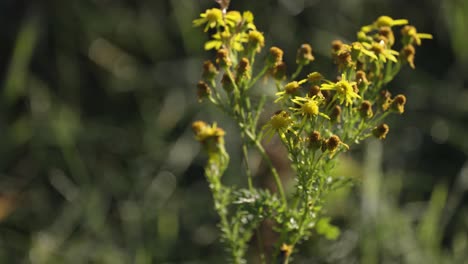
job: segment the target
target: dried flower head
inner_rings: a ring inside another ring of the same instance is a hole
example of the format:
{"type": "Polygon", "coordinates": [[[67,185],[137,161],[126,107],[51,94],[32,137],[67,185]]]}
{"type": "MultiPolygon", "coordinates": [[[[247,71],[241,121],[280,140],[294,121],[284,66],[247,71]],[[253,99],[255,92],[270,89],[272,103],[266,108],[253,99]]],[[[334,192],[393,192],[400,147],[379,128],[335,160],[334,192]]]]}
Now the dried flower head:
{"type": "Polygon", "coordinates": [[[385,139],[387,134],[388,134],[389,130],[389,126],[386,124],[384,123],[376,127],[372,130],[372,134],[377,138],[383,140],[381,139],[385,139]]]}
{"type": "Polygon", "coordinates": [[[413,45],[410,44],[403,47],[400,53],[400,58],[405,62],[409,64],[411,68],[415,69],[414,60],[416,51],[413,45]]]}
{"type": "Polygon", "coordinates": [[[359,109],[359,113],[362,118],[367,119],[371,118],[373,115],[372,104],[368,101],[366,100],[362,102],[360,107],[359,109]]]}
{"type": "Polygon", "coordinates": [[[403,114],[404,112],[404,107],[406,103],[406,98],[404,95],[400,94],[396,96],[395,97],[392,101],[390,106],[391,110],[399,114],[403,114]]]}
{"type": "Polygon", "coordinates": [[[339,146],[343,146],[347,149],[349,149],[349,146],[343,142],[341,140],[337,135],[333,135],[327,139],[324,144],[326,150],[331,151],[329,152],[333,153],[337,150],[339,146]]]}
{"type": "Polygon", "coordinates": [[[391,97],[391,93],[387,90],[384,90],[380,91],[379,97],[378,97],[376,102],[377,104],[383,112],[387,111],[392,101],[391,97]]]}
{"type": "Polygon", "coordinates": [[[422,39],[431,39],[433,38],[431,34],[423,33],[418,33],[415,27],[413,26],[408,25],[404,27],[403,27],[401,31],[403,38],[403,42],[406,44],[415,44],[419,46],[421,45],[422,39]]]}
{"type": "Polygon", "coordinates": [[[319,131],[313,131],[310,135],[308,139],[309,139],[309,147],[314,150],[321,148],[323,141],[321,137],[321,135],[319,131]]]}

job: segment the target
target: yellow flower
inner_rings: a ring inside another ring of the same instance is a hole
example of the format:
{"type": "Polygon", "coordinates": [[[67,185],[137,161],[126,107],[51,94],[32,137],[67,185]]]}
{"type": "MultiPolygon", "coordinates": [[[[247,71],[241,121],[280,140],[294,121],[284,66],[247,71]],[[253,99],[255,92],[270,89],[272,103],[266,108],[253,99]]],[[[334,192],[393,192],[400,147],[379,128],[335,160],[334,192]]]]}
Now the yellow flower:
{"type": "Polygon", "coordinates": [[[379,18],[370,25],[365,26],[361,28],[361,31],[367,33],[373,30],[377,30],[382,27],[391,27],[400,25],[404,25],[408,24],[408,20],[404,19],[394,19],[388,16],[380,16],[379,18]]]}
{"type": "Polygon", "coordinates": [[[197,121],[192,124],[192,128],[195,134],[197,140],[203,143],[207,140],[211,138],[213,138],[217,141],[223,138],[226,132],[222,129],[217,127],[216,123],[215,123],[211,126],[202,121],[197,121]]]}
{"type": "Polygon", "coordinates": [[[291,245],[290,245],[283,243],[280,250],[281,250],[282,254],[284,254],[286,257],[291,255],[293,250],[293,246],[291,245]]]}
{"type": "Polygon", "coordinates": [[[226,13],[225,18],[226,24],[228,25],[232,28],[236,27],[242,20],[242,18],[241,14],[237,11],[230,11],[226,13]]]}
{"type": "Polygon", "coordinates": [[[396,63],[398,61],[396,57],[400,53],[396,51],[391,49],[387,49],[385,44],[382,40],[381,42],[374,42],[371,44],[367,43],[363,43],[363,46],[372,51],[377,55],[379,60],[383,62],[387,62],[387,59],[392,61],[396,63]]]}
{"type": "Polygon", "coordinates": [[[327,119],[331,119],[328,116],[323,113],[322,114],[319,110],[320,103],[321,105],[324,99],[316,96],[309,97],[309,96],[304,97],[300,97],[296,96],[292,101],[293,102],[299,107],[295,108],[297,107],[291,107],[290,109],[304,116],[313,117],[319,115],[327,119]]]}
{"type": "Polygon", "coordinates": [[[264,37],[262,33],[258,31],[254,30],[250,30],[252,31],[249,31],[247,36],[248,48],[249,52],[254,52],[252,51],[260,52],[262,47],[264,47],[265,43],[264,37]]]}
{"type": "MultiPolygon", "coordinates": [[[[355,42],[351,44],[351,48],[354,55],[357,58],[361,57],[363,55],[367,56],[374,60],[376,60],[378,59],[376,54],[372,51],[367,49],[363,44],[364,43],[357,42],[355,42]]],[[[366,42],[365,44],[367,44],[366,42]]]]}
{"type": "Polygon", "coordinates": [[[424,33],[418,33],[415,27],[413,26],[408,25],[404,27],[403,27],[401,31],[403,37],[409,38],[409,44],[414,43],[419,46],[421,45],[421,39],[431,39],[434,37],[430,34],[424,33]]]}
{"type": "Polygon", "coordinates": [[[398,25],[406,25],[408,22],[408,20],[404,19],[398,19],[394,20],[394,19],[388,16],[380,16],[374,23],[375,26],[376,24],[376,27],[390,27],[398,25]]]}
{"type": "Polygon", "coordinates": [[[308,82],[315,83],[313,82],[317,82],[323,79],[323,75],[318,72],[313,72],[309,74],[308,73],[307,78],[308,82]]]}
{"type": "Polygon", "coordinates": [[[221,10],[217,8],[213,8],[211,9],[207,9],[204,14],[203,12],[200,16],[200,18],[194,20],[193,23],[194,26],[200,26],[206,23],[206,25],[204,31],[206,32],[210,28],[214,28],[218,26],[224,26],[225,24],[223,18],[223,14],[221,10]]]}
{"type": "Polygon", "coordinates": [[[205,50],[216,49],[214,50],[219,50],[226,41],[228,41],[231,36],[231,35],[228,31],[224,31],[222,32],[218,32],[213,35],[213,39],[206,42],[204,48],[205,50]]]}
{"type": "Polygon", "coordinates": [[[194,132],[196,140],[200,142],[204,148],[210,155],[216,153],[225,152],[224,147],[224,139],[225,131],[221,128],[217,127],[216,123],[213,123],[210,127],[210,125],[202,121],[195,121],[192,125],[193,132],[194,132]]]}
{"type": "Polygon", "coordinates": [[[256,27],[253,22],[254,18],[254,15],[249,11],[244,11],[242,17],[244,22],[247,29],[252,30],[256,30],[256,27]]]}
{"type": "Polygon", "coordinates": [[[290,130],[293,123],[293,121],[289,113],[283,110],[279,110],[281,111],[276,112],[271,118],[269,122],[263,126],[263,130],[266,130],[265,135],[270,138],[272,137],[275,132],[282,134],[290,130]]]}
{"type": "Polygon", "coordinates": [[[336,83],[331,83],[333,82],[322,84],[321,89],[322,90],[332,90],[336,91],[335,98],[339,100],[340,104],[346,103],[344,104],[347,106],[352,104],[354,99],[358,98],[362,98],[354,91],[354,87],[356,84],[356,82],[349,82],[344,74],[342,74],[341,79],[341,80],[336,83]]]}
{"type": "Polygon", "coordinates": [[[243,43],[247,41],[247,37],[246,37],[245,33],[235,34],[231,34],[228,30],[224,30],[226,31],[214,33],[212,37],[214,38],[211,40],[206,42],[204,46],[205,50],[215,49],[216,50],[220,49],[223,45],[224,44],[229,44],[231,48],[238,51],[242,51],[244,49],[243,44],[243,43]]]}
{"type": "Polygon", "coordinates": [[[297,92],[300,87],[301,84],[306,82],[308,80],[306,79],[299,81],[293,81],[285,85],[284,90],[276,93],[276,97],[277,95],[278,97],[275,101],[275,103],[282,100],[286,98],[286,96],[291,95],[297,92]]]}

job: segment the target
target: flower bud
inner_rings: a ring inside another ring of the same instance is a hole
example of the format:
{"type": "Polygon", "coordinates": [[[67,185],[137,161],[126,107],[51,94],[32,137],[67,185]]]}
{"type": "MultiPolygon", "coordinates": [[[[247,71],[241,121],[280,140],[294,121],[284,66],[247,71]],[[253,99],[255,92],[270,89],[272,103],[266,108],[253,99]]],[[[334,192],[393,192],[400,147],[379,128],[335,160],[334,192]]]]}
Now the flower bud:
{"type": "Polygon", "coordinates": [[[356,72],[356,81],[358,84],[359,86],[362,82],[363,83],[367,85],[370,82],[367,80],[366,73],[364,71],[360,70],[356,72]]]}
{"type": "Polygon", "coordinates": [[[369,38],[364,31],[359,31],[357,34],[357,40],[360,42],[369,42],[369,38]]]}
{"type": "Polygon", "coordinates": [[[205,98],[210,96],[211,92],[211,90],[208,85],[204,82],[203,81],[199,81],[199,82],[197,85],[197,94],[199,102],[200,102],[205,98]]]}
{"type": "Polygon", "coordinates": [[[271,47],[267,58],[267,64],[270,66],[276,66],[282,63],[283,59],[283,57],[284,51],[277,47],[271,47]]]}
{"type": "Polygon", "coordinates": [[[216,63],[222,68],[226,68],[231,66],[232,64],[232,62],[230,58],[229,57],[229,53],[227,49],[221,48],[223,49],[218,50],[216,56],[216,63]]]}
{"type": "Polygon", "coordinates": [[[253,30],[248,33],[247,48],[248,51],[251,55],[253,51],[254,52],[260,52],[262,47],[264,46],[264,37],[262,33],[258,31],[254,30],[253,30]]]}
{"type": "Polygon", "coordinates": [[[283,62],[281,62],[273,68],[272,75],[275,80],[280,81],[284,80],[286,77],[286,64],[283,62]]]}
{"type": "Polygon", "coordinates": [[[307,77],[308,82],[314,83],[312,82],[317,82],[323,79],[323,76],[318,72],[313,72],[307,75],[307,77]]]}
{"type": "Polygon", "coordinates": [[[401,34],[405,37],[411,37],[417,34],[417,31],[415,27],[414,26],[406,25],[401,29],[401,34]]]}
{"type": "Polygon", "coordinates": [[[313,131],[309,137],[309,147],[314,150],[321,148],[322,144],[322,140],[320,132],[316,131],[313,131]]]}
{"type": "Polygon", "coordinates": [[[209,83],[213,80],[218,73],[218,72],[215,66],[211,61],[208,60],[203,63],[203,69],[202,76],[203,80],[204,80],[209,83]]]}
{"type": "Polygon", "coordinates": [[[302,44],[300,48],[298,49],[296,59],[296,63],[302,65],[307,65],[315,59],[313,55],[312,54],[312,47],[308,44],[302,44]]]}
{"type": "Polygon", "coordinates": [[[394,20],[391,17],[387,16],[380,16],[375,22],[376,26],[380,28],[381,27],[388,27],[392,26],[394,20]]]}
{"type": "Polygon", "coordinates": [[[321,97],[321,91],[319,86],[318,85],[314,85],[310,87],[308,95],[310,96],[308,97],[318,96],[320,95],[321,97]]]}
{"type": "Polygon", "coordinates": [[[286,93],[289,94],[294,94],[300,87],[299,83],[297,81],[293,81],[291,82],[287,84],[286,84],[284,88],[286,93]]]}
{"type": "Polygon", "coordinates": [[[207,125],[204,121],[196,121],[192,123],[192,129],[195,134],[199,134],[207,125]]]}
{"type": "Polygon", "coordinates": [[[361,70],[358,70],[356,73],[356,75],[355,79],[357,83],[357,86],[359,91],[365,91],[367,88],[369,84],[369,82],[368,80],[365,72],[361,70]]]}
{"type": "Polygon", "coordinates": [[[224,73],[221,80],[221,84],[223,88],[228,94],[232,92],[235,89],[234,84],[228,74],[224,73]]]}
{"type": "Polygon", "coordinates": [[[242,80],[243,78],[247,79],[250,79],[250,73],[251,67],[248,59],[246,58],[242,58],[237,67],[237,78],[239,82],[241,78],[242,80]]]}
{"type": "Polygon", "coordinates": [[[327,102],[330,102],[332,98],[331,93],[329,90],[321,90],[321,93],[327,102]]]}
{"type": "Polygon", "coordinates": [[[274,130],[284,130],[288,128],[291,124],[293,122],[288,112],[287,112],[283,110],[279,110],[272,116],[269,122],[269,123],[274,130]]]}
{"type": "Polygon", "coordinates": [[[196,140],[200,142],[204,146],[205,150],[212,153],[217,152],[224,148],[224,139],[225,131],[222,129],[216,126],[216,124],[211,125],[211,126],[202,121],[197,121],[192,124],[192,128],[194,132],[196,140]]]}
{"type": "Polygon", "coordinates": [[[330,115],[330,118],[332,122],[340,123],[341,121],[341,116],[342,110],[340,106],[339,105],[335,105],[330,115]]]}

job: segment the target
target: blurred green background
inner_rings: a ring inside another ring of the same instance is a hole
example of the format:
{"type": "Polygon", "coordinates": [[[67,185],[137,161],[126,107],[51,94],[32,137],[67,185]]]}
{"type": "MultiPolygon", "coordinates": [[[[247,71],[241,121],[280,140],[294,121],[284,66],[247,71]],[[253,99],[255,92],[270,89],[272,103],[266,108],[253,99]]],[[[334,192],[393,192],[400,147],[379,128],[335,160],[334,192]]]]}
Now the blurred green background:
{"type": "MultiPolygon", "coordinates": [[[[246,184],[241,172],[239,143],[234,124],[209,106],[197,102],[195,92],[203,61],[214,56],[202,49],[206,37],[200,29],[192,27],[191,21],[207,8],[216,7],[213,0],[50,0],[46,1],[4,0],[0,2],[1,39],[0,150],[0,263],[225,263],[222,246],[218,242],[217,219],[203,174],[204,157],[192,135],[190,125],[196,119],[215,121],[227,130],[227,143],[232,159],[225,181],[239,185],[246,184]]],[[[434,40],[423,42],[416,55],[416,71],[406,68],[388,88],[394,93],[406,93],[408,100],[405,115],[390,119],[391,131],[384,144],[373,141],[356,148],[344,157],[337,173],[356,178],[357,185],[343,189],[332,197],[327,212],[342,230],[339,240],[331,241],[316,237],[300,246],[301,253],[295,257],[296,263],[468,263],[468,4],[465,0],[386,1],[382,0],[286,0],[264,1],[232,0],[231,9],[253,11],[258,29],[265,34],[267,45],[283,47],[287,64],[293,65],[296,48],[305,41],[312,45],[317,60],[308,70],[319,69],[330,76],[334,73],[329,53],[331,40],[352,41],[361,25],[369,24],[381,15],[407,19],[422,32],[434,34],[434,40]]],[[[250,262],[255,263],[256,252],[252,252],[250,262]]],[[[267,177],[259,170],[257,178],[267,177]]]]}

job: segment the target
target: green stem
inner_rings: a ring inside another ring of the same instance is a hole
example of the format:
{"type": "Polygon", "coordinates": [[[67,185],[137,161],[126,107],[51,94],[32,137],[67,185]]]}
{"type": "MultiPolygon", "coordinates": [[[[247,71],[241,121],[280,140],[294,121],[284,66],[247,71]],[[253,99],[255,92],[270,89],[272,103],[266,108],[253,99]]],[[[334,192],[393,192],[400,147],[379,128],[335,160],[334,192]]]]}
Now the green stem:
{"type": "Polygon", "coordinates": [[[243,141],[242,145],[242,149],[244,160],[245,165],[246,167],[246,171],[248,182],[248,186],[250,191],[254,190],[252,178],[252,173],[249,165],[248,158],[248,150],[245,138],[245,133],[243,132],[241,132],[242,141],[243,141]]]}
{"type": "Polygon", "coordinates": [[[259,141],[254,139],[255,138],[251,138],[254,142],[257,149],[269,167],[272,173],[281,198],[283,202],[283,205],[285,208],[289,207],[287,205],[287,201],[286,197],[280,177],[277,171],[273,165],[268,155],[267,155],[265,150],[259,141]]]}
{"type": "Polygon", "coordinates": [[[269,68],[268,66],[265,66],[249,84],[247,87],[247,89],[249,89],[254,86],[257,81],[266,73],[269,68]]]}
{"type": "Polygon", "coordinates": [[[258,105],[255,111],[255,116],[254,116],[252,125],[254,129],[257,125],[258,121],[261,114],[266,101],[266,96],[264,95],[263,94],[258,105]]]}
{"type": "Polygon", "coordinates": [[[292,74],[291,79],[291,80],[295,80],[301,72],[304,66],[303,64],[299,64],[295,72],[292,74]]]}

